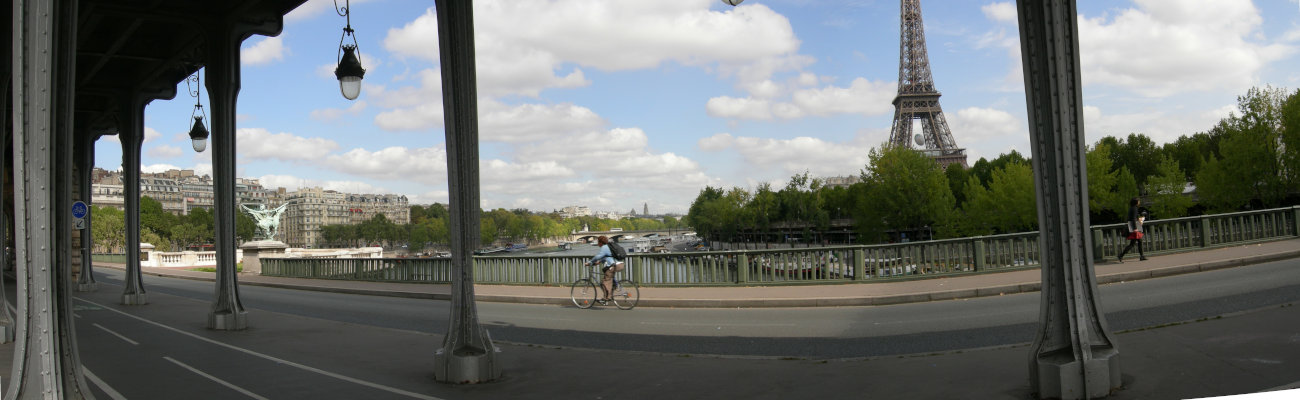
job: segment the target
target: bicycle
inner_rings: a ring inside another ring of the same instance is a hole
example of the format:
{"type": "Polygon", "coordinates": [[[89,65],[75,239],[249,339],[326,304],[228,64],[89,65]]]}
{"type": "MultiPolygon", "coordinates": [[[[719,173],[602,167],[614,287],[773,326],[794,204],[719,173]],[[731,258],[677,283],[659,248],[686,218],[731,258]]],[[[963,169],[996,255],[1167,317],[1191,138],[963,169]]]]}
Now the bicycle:
{"type": "MultiPolygon", "coordinates": [[[[571,299],[574,305],[582,309],[587,309],[593,306],[597,301],[596,295],[603,291],[603,288],[598,289],[603,278],[603,273],[596,265],[584,264],[584,266],[590,266],[590,276],[578,279],[571,284],[571,299]]],[[[613,292],[612,298],[615,306],[623,310],[629,310],[635,307],[639,300],[639,288],[636,283],[626,278],[620,279],[616,278],[613,283],[613,292]]]]}

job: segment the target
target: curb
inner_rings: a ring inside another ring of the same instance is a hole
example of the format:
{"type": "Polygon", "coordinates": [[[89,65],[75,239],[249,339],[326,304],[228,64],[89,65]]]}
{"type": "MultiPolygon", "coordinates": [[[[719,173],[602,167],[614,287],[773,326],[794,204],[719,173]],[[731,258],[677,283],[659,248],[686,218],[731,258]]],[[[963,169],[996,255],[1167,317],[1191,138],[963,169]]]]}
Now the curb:
{"type": "MultiPolygon", "coordinates": [[[[861,306],[878,306],[985,297],[1041,291],[1041,282],[1026,282],[978,288],[882,296],[768,299],[764,298],[728,299],[642,299],[637,306],[671,308],[795,308],[861,306]]],[[[1096,276],[1097,285],[1164,277],[1229,268],[1296,258],[1300,258],[1300,250],[1291,250],[1230,260],[1213,261],[1141,271],[1122,272],[1096,276]]],[[[450,294],[406,291],[317,286],[267,282],[239,281],[244,285],[338,293],[382,296],[421,299],[450,300],[450,294]]],[[[547,305],[567,305],[572,301],[568,298],[533,296],[475,294],[476,301],[547,305]]],[[[216,279],[159,271],[150,271],[141,273],[157,276],[204,281],[212,281],[216,279]]],[[[125,268],[109,265],[95,265],[120,270],[125,268]]]]}

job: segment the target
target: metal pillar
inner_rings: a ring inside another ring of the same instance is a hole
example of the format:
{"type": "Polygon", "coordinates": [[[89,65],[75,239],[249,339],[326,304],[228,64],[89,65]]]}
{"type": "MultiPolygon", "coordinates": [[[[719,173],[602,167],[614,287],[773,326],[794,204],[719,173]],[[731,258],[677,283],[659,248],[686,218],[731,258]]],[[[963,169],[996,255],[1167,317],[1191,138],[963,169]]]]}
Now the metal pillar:
{"type": "Polygon", "coordinates": [[[206,35],[207,65],[207,79],[205,83],[210,98],[213,169],[216,269],[215,298],[208,316],[207,328],[217,330],[242,330],[247,328],[247,314],[239,298],[236,270],[236,192],[235,183],[236,177],[235,160],[236,144],[235,115],[237,96],[240,89],[240,60],[239,55],[241,39],[229,25],[217,25],[209,28],[206,35]]]}
{"type": "Polygon", "coordinates": [[[16,229],[23,237],[16,241],[18,288],[18,319],[22,327],[17,331],[11,379],[6,388],[5,399],[28,398],[91,398],[83,378],[77,349],[70,293],[71,242],[72,128],[73,81],[75,66],[77,3],[28,0],[13,0],[14,77],[14,187],[16,229]]]}
{"type": "Polygon", "coordinates": [[[473,286],[473,251],[480,238],[480,219],[477,105],[472,0],[447,0],[435,2],[438,25],[446,144],[448,156],[448,170],[452,263],[453,273],[449,322],[449,330],[435,356],[435,380],[449,383],[475,383],[491,381],[500,377],[501,368],[496,359],[497,350],[478,321],[473,286]]]}
{"type": "MultiPolygon", "coordinates": [[[[88,134],[76,140],[78,181],[80,196],[85,203],[90,206],[92,197],[92,171],[94,167],[94,145],[97,135],[88,134]]],[[[81,269],[76,284],[76,292],[90,292],[97,290],[97,283],[94,279],[93,272],[92,250],[94,243],[92,236],[91,222],[93,217],[92,213],[87,213],[84,219],[84,227],[81,231],[81,241],[80,245],[81,259],[81,269]]]]}
{"type": "Polygon", "coordinates": [[[1030,360],[1031,385],[1040,398],[1081,399],[1104,397],[1121,385],[1117,346],[1109,336],[1106,322],[1098,303],[1089,224],[1088,195],[1076,14],[1074,0],[1018,0],[1018,11],[1023,65],[1038,209],[1042,263],[1042,284],[1039,326],[1030,360]]]}
{"type": "Polygon", "coordinates": [[[119,138],[122,148],[123,184],[124,188],[125,248],[126,257],[124,290],[121,299],[121,305],[141,305],[148,304],[148,296],[143,284],[139,254],[140,250],[140,214],[141,190],[140,186],[141,170],[141,150],[144,137],[144,113],[147,102],[136,95],[130,95],[124,100],[125,105],[121,122],[125,126],[119,126],[119,138]]]}
{"type": "MultiPolygon", "coordinates": [[[[9,61],[0,62],[0,76],[3,80],[0,84],[0,154],[4,154],[4,162],[0,162],[0,186],[4,185],[8,177],[8,171],[11,159],[6,152],[11,142],[9,113],[8,108],[10,97],[9,86],[12,79],[10,67],[13,59],[11,51],[12,42],[0,40],[0,44],[4,49],[3,54],[7,56],[9,61]]],[[[4,272],[10,269],[8,253],[2,253],[0,257],[0,343],[9,343],[14,340],[15,320],[9,309],[9,303],[4,284],[4,272]]],[[[4,188],[0,187],[0,247],[7,246],[9,239],[8,205],[11,197],[4,195],[4,188]]]]}

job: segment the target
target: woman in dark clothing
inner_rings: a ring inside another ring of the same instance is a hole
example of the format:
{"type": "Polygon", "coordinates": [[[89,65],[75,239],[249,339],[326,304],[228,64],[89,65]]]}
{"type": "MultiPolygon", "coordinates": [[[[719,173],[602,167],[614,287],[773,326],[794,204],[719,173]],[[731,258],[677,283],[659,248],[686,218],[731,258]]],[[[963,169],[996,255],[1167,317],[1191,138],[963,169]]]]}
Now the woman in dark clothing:
{"type": "Polygon", "coordinates": [[[1120,253],[1117,260],[1122,263],[1125,254],[1129,251],[1136,245],[1141,260],[1146,260],[1143,252],[1142,243],[1143,230],[1142,228],[1145,217],[1139,214],[1140,199],[1135,197],[1130,202],[1130,206],[1128,214],[1127,231],[1128,245],[1120,253]]]}

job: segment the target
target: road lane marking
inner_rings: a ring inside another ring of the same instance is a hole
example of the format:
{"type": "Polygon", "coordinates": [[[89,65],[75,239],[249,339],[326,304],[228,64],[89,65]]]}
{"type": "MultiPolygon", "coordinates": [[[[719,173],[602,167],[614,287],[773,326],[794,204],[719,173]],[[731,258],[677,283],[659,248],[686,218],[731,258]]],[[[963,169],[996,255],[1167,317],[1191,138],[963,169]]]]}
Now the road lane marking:
{"type": "Polygon", "coordinates": [[[164,356],[163,358],[195,373],[239,392],[255,399],[264,400],[269,400],[268,398],[258,395],[233,384],[211,375],[203,372],[197,369],[172,358],[164,356]]]}
{"type": "Polygon", "coordinates": [[[443,400],[441,398],[425,395],[370,382],[355,378],[327,371],[290,361],[281,359],[275,357],[208,338],[125,312],[78,297],[74,298],[80,301],[102,307],[107,310],[168,330],[199,340],[285,365],[345,381],[409,397],[427,400],[443,400]]]}
{"type": "Polygon", "coordinates": [[[139,343],[126,337],[103,326],[97,323],[93,323],[92,325],[101,329],[133,345],[139,345],[139,343]]]}
{"type": "Polygon", "coordinates": [[[701,326],[708,327],[725,326],[748,327],[758,327],[775,326],[792,327],[797,326],[797,324],[789,323],[695,323],[673,322],[665,322],[643,321],[638,324],[647,325],[683,326],[701,326]]]}
{"type": "Polygon", "coordinates": [[[126,400],[126,398],[98,377],[82,364],[83,375],[94,384],[107,394],[112,400],[126,400]]]}

